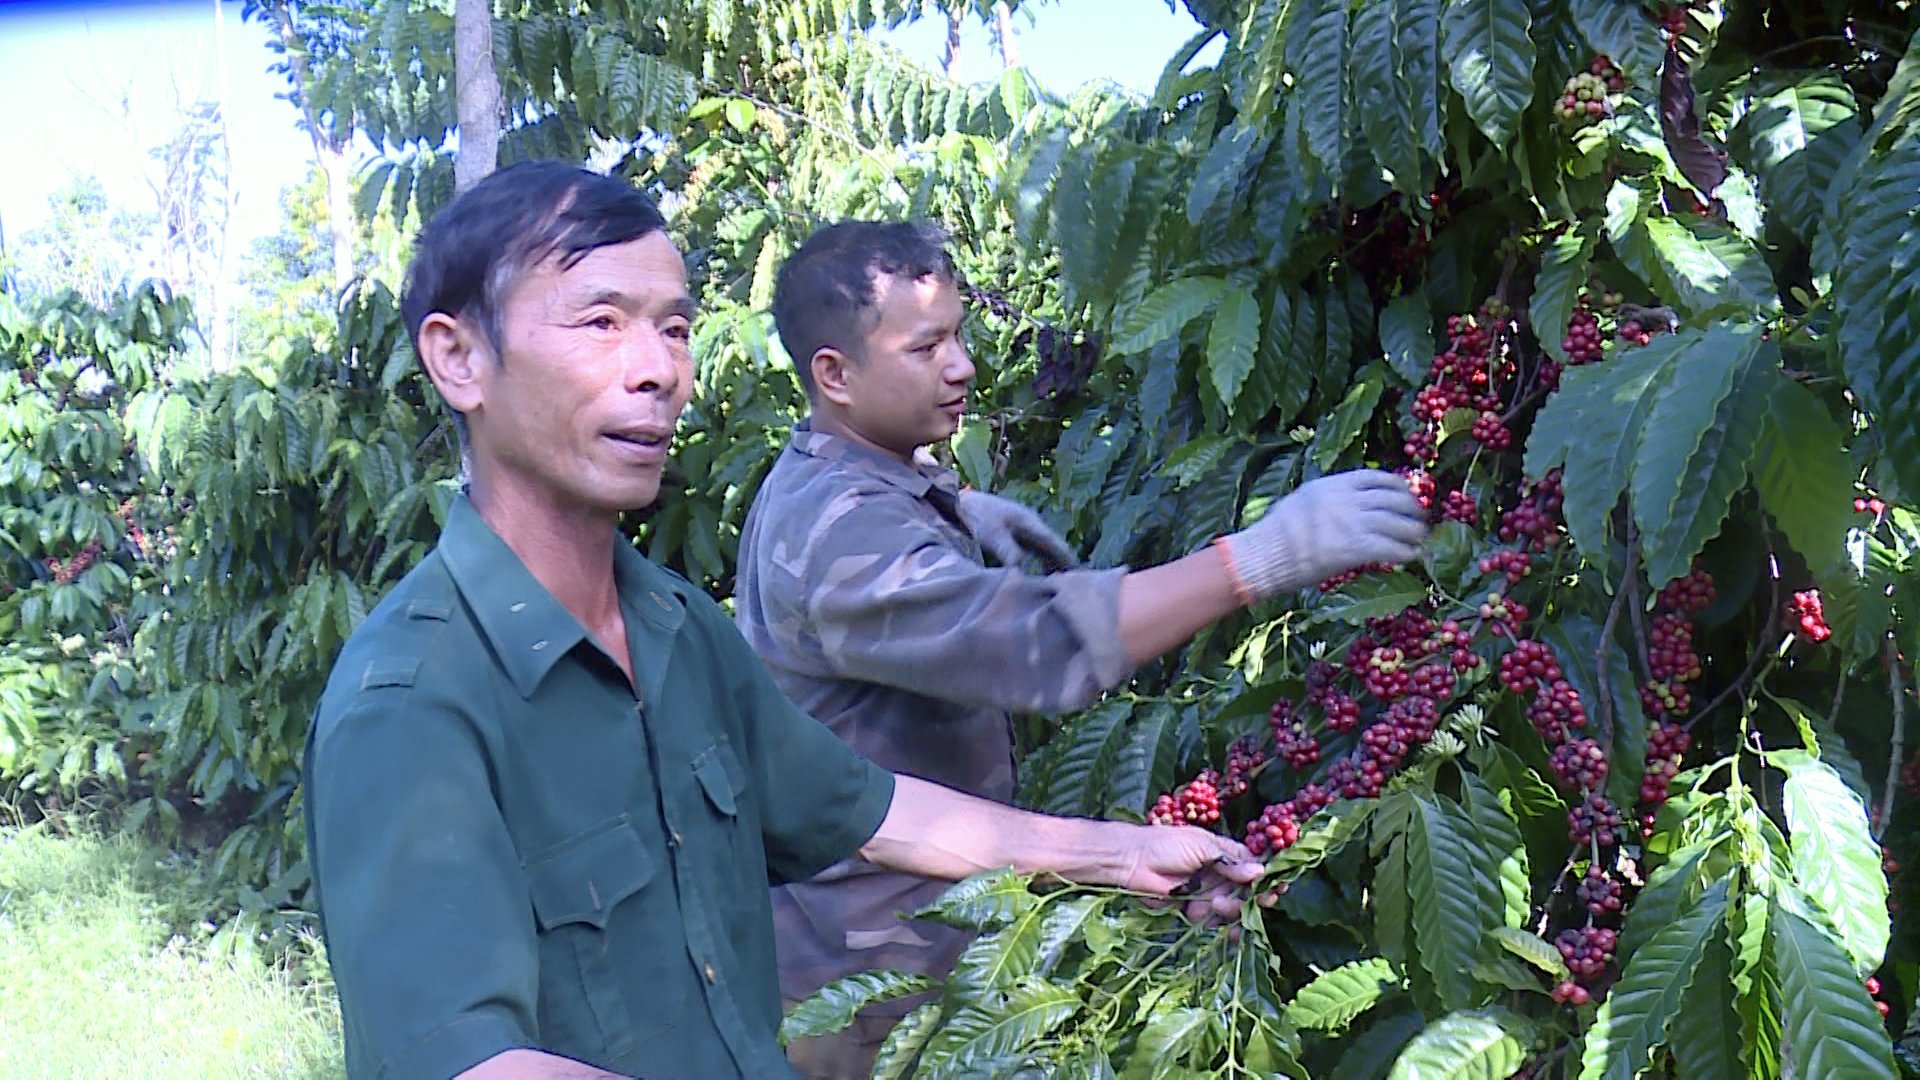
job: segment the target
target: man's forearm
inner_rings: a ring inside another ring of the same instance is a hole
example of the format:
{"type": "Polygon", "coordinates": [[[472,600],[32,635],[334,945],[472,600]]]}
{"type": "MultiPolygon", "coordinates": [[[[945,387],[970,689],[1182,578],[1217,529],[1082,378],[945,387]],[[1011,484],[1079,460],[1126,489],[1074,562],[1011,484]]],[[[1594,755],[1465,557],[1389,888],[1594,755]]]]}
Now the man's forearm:
{"type": "Polygon", "coordinates": [[[1203,628],[1235,611],[1241,604],[1225,561],[1215,545],[1174,561],[1125,575],[1121,583],[1118,633],[1136,667],[1186,643],[1203,628]]]}
{"type": "Polygon", "coordinates": [[[877,865],[925,877],[953,881],[1007,865],[1022,873],[1048,871],[1084,884],[1121,884],[1131,851],[1119,832],[1135,827],[1122,823],[1045,816],[1003,805],[909,776],[899,775],[891,808],[877,833],[861,848],[860,856],[877,865]]]}

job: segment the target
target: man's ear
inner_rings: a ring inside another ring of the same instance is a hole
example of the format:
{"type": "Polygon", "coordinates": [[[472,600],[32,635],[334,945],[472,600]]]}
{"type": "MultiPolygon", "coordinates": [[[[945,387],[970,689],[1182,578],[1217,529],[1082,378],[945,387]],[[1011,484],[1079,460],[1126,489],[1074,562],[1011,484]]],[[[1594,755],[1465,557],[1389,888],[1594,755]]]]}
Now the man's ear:
{"type": "Polygon", "coordinates": [[[850,404],[851,397],[849,385],[855,361],[837,349],[823,347],[814,353],[811,362],[811,371],[816,391],[821,398],[843,408],[850,404]]]}
{"type": "Polygon", "coordinates": [[[416,339],[417,350],[427,374],[452,409],[463,414],[471,414],[483,404],[484,396],[481,377],[494,361],[491,348],[472,320],[462,320],[441,312],[434,312],[423,320],[416,339]]]}

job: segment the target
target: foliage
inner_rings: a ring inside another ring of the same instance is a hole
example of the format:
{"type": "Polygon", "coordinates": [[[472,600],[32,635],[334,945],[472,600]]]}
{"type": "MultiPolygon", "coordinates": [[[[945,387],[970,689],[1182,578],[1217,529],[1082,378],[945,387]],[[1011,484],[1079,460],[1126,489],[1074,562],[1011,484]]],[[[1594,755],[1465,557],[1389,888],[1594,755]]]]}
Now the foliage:
{"type": "Polygon", "coordinates": [[[120,418],[130,397],[148,392],[179,360],[180,338],[193,321],[187,304],[148,284],[102,311],[71,290],[24,307],[0,293],[0,783],[9,789],[73,797],[94,783],[126,784],[129,761],[147,752],[132,733],[150,728],[143,716],[142,692],[149,686],[135,638],[140,627],[161,605],[162,569],[172,543],[168,500],[120,418]]]}
{"type": "Polygon", "coordinates": [[[999,387],[998,406],[1023,415],[1002,484],[1032,483],[1095,563],[1155,563],[1255,517],[1298,481],[1364,463],[1400,469],[1437,523],[1421,564],[1342,577],[1214,633],[1063,728],[1023,764],[1023,800],[1055,811],[1218,823],[1262,853],[1291,891],[1232,935],[1193,929],[1085,889],[1003,905],[934,1003],[899,1026],[892,1076],[1040,1069],[1050,1075],[1893,1075],[1892,1041],[1920,984],[1912,929],[1900,912],[1916,808],[1901,781],[1915,606],[1909,562],[1920,524],[1903,506],[1913,415],[1901,366],[1916,308],[1904,282],[1920,189],[1907,182],[1920,39],[1905,7],[1847,45],[1831,8],[1734,5],[1657,12],[1632,3],[1395,0],[1361,7],[1309,1],[1196,7],[1226,50],[1215,66],[1173,64],[1150,100],[1042,105],[1017,131],[1000,195],[1024,238],[1056,253],[1068,324],[1110,346],[1067,386],[999,387]],[[982,982],[975,971],[1026,970],[1025,903],[1099,905],[1058,948],[1062,964],[1016,982],[982,982]]]}

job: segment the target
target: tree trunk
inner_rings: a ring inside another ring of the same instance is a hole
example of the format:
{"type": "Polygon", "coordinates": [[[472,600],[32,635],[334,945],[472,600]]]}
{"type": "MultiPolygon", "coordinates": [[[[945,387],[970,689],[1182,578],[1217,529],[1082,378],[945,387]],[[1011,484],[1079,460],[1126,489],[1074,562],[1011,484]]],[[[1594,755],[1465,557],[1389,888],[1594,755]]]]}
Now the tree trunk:
{"type": "Polygon", "coordinates": [[[502,96],[492,52],[491,0],[455,0],[455,74],[459,145],[455,161],[455,194],[465,191],[496,169],[501,126],[502,96]]]}
{"type": "Polygon", "coordinates": [[[961,34],[964,11],[958,7],[947,10],[947,21],[946,49],[944,57],[944,72],[949,79],[957,81],[959,77],[959,67],[961,47],[961,34]]]}
{"type": "Polygon", "coordinates": [[[1021,59],[1018,47],[1014,39],[1010,8],[1004,0],[996,0],[994,7],[997,42],[1003,59],[1003,65],[1008,68],[1021,66],[1021,59]]]}
{"type": "Polygon", "coordinates": [[[210,348],[213,370],[224,371],[233,367],[235,347],[233,339],[231,286],[229,281],[231,236],[235,205],[230,109],[231,98],[227,78],[224,19],[220,0],[212,0],[214,22],[218,135],[220,143],[221,196],[217,229],[210,238],[214,244],[211,296],[211,323],[210,348]]]}
{"type": "Polygon", "coordinates": [[[325,181],[329,227],[331,233],[333,284],[336,293],[345,287],[354,275],[356,225],[351,195],[351,169],[343,147],[316,139],[315,151],[325,181]]]}
{"type": "Polygon", "coordinates": [[[290,64],[295,102],[301,110],[307,132],[326,186],[328,224],[331,237],[333,286],[336,292],[344,288],[353,275],[356,228],[350,192],[351,170],[346,155],[351,129],[344,140],[336,140],[331,132],[323,129],[311,105],[307,90],[311,80],[303,43],[296,29],[286,0],[280,0],[271,6],[278,32],[290,64]]]}

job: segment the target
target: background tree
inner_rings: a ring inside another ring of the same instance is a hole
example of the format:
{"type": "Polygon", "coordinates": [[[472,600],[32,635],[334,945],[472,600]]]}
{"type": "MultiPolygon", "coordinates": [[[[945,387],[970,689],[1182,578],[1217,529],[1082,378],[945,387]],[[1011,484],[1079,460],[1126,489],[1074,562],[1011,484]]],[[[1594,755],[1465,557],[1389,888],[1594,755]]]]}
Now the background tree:
{"type": "Polygon", "coordinates": [[[308,136],[325,183],[325,222],[331,241],[331,280],[336,293],[345,287],[355,270],[355,221],[352,199],[352,171],[349,155],[355,132],[350,118],[316,108],[312,100],[313,73],[307,57],[315,48],[330,53],[341,49],[341,37],[352,33],[348,20],[337,13],[338,5],[295,4],[292,0],[250,1],[243,8],[245,16],[270,20],[274,29],[273,48],[283,58],[280,65],[289,82],[288,100],[299,110],[303,128],[308,136]]]}
{"type": "Polygon", "coordinates": [[[461,146],[455,160],[455,192],[470,188],[497,167],[501,104],[501,92],[493,55],[494,41],[491,0],[457,0],[455,7],[454,46],[455,93],[461,146]]]}
{"type": "Polygon", "coordinates": [[[136,212],[111,205],[99,180],[91,178],[72,182],[50,197],[50,219],[17,237],[9,251],[13,282],[24,296],[49,296],[65,288],[72,288],[91,304],[104,304],[126,288],[129,274],[145,261],[144,243],[155,226],[136,212]]]}

